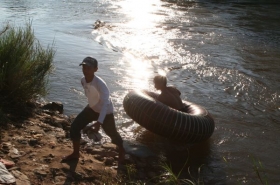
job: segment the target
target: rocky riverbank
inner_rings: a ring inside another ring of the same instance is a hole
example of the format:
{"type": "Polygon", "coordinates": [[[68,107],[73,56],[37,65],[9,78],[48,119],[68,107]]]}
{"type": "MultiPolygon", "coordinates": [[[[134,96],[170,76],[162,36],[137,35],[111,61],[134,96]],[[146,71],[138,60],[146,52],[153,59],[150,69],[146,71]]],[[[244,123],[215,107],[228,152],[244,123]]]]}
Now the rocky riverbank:
{"type": "Polygon", "coordinates": [[[20,121],[13,121],[1,126],[0,157],[13,163],[13,165],[7,167],[8,172],[14,177],[15,181],[10,184],[25,185],[50,184],[124,184],[127,182],[144,182],[147,184],[153,184],[159,181],[160,170],[158,166],[158,158],[153,156],[145,157],[138,157],[128,153],[124,165],[118,165],[118,154],[116,150],[116,146],[108,141],[98,145],[89,145],[86,141],[82,141],[81,150],[81,156],[79,160],[68,162],[62,162],[61,157],[72,152],[72,145],[69,136],[70,125],[75,116],[67,116],[63,114],[63,105],[56,102],[52,102],[47,104],[34,103],[32,112],[32,116],[20,121]]]}

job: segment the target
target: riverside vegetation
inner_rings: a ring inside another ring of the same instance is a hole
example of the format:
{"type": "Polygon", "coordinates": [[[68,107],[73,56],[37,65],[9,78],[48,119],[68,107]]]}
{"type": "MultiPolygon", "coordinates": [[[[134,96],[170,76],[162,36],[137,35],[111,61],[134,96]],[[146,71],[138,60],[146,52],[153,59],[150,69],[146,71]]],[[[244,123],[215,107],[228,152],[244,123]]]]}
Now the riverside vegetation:
{"type": "Polygon", "coordinates": [[[0,110],[1,120],[6,119],[5,114],[24,113],[25,104],[39,95],[45,95],[47,92],[46,88],[47,86],[47,76],[50,72],[52,68],[52,63],[55,52],[51,47],[44,49],[42,47],[35,37],[31,27],[31,23],[28,23],[24,29],[10,26],[9,24],[0,31],[0,103],[0,110]]]}
{"type": "MultiPolygon", "coordinates": [[[[43,97],[48,92],[48,76],[52,70],[55,52],[51,45],[44,49],[35,37],[30,22],[23,28],[16,28],[7,24],[0,32],[0,157],[12,161],[15,165],[7,170],[14,176],[17,184],[97,184],[133,184],[137,185],[160,184],[193,184],[191,185],[208,184],[200,177],[196,177],[188,179],[180,179],[180,175],[183,169],[177,174],[173,172],[171,166],[165,160],[158,157],[151,157],[141,158],[131,155],[126,161],[125,166],[117,166],[117,152],[115,146],[109,142],[105,142],[101,145],[88,146],[83,141],[80,160],[63,163],[61,161],[61,156],[71,151],[71,142],[69,139],[69,133],[70,125],[75,116],[63,116],[63,104],[54,102],[45,104],[36,101],[38,97],[43,97]]],[[[269,184],[261,176],[258,166],[254,163],[254,169],[262,184],[269,184]]],[[[200,176],[200,167],[197,172],[200,176]]]]}

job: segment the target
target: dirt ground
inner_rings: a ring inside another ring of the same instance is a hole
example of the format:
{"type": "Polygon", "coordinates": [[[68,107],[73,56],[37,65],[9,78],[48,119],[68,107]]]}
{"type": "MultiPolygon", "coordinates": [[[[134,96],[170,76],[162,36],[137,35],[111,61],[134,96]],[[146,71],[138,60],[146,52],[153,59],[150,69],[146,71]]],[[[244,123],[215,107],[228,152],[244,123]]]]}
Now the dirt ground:
{"type": "Polygon", "coordinates": [[[115,145],[109,142],[98,145],[89,146],[85,142],[81,140],[81,156],[79,160],[75,160],[68,162],[63,162],[62,157],[72,152],[72,145],[69,136],[69,129],[73,117],[65,116],[55,109],[47,109],[37,105],[37,107],[32,116],[20,121],[12,121],[7,124],[1,125],[0,130],[1,135],[0,139],[0,158],[14,162],[13,167],[8,168],[9,172],[16,178],[16,185],[57,184],[120,184],[142,182],[149,184],[153,184],[157,182],[154,177],[158,176],[160,172],[158,168],[155,164],[158,159],[151,157],[141,158],[128,154],[124,165],[118,165],[118,153],[115,145]]]}

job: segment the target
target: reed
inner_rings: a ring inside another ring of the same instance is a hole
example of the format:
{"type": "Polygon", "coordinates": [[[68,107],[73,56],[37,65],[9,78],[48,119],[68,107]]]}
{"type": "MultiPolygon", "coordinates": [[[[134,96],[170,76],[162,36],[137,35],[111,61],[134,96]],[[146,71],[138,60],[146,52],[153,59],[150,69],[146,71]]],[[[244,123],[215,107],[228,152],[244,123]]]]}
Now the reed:
{"type": "MultiPolygon", "coordinates": [[[[196,178],[192,177],[191,173],[190,172],[188,167],[188,174],[190,175],[191,179],[181,179],[180,176],[187,163],[187,160],[181,169],[177,174],[174,173],[172,169],[172,166],[167,164],[168,163],[163,163],[160,165],[162,169],[163,169],[165,173],[161,175],[165,177],[165,178],[160,181],[159,184],[177,185],[197,185],[202,185],[204,184],[202,179],[199,178],[201,177],[196,178]]],[[[202,166],[198,168],[198,175],[200,175],[200,171],[202,166]]]]}
{"type": "Polygon", "coordinates": [[[106,172],[105,168],[100,174],[100,178],[96,181],[99,181],[99,184],[108,185],[146,185],[147,183],[140,180],[135,179],[135,174],[137,171],[134,165],[132,164],[127,164],[129,165],[125,165],[123,169],[126,173],[125,174],[123,173],[118,174],[116,177],[112,178],[112,174],[107,170],[106,172]]]}
{"type": "Polygon", "coordinates": [[[269,185],[268,179],[265,173],[263,172],[264,170],[262,162],[258,159],[255,159],[255,158],[251,156],[251,157],[253,164],[253,168],[257,176],[257,178],[260,182],[261,184],[265,185],[269,185]]]}
{"type": "Polygon", "coordinates": [[[134,177],[137,171],[135,165],[133,164],[129,164],[125,165],[128,178],[129,181],[132,181],[132,177],[134,177]]]}
{"type": "Polygon", "coordinates": [[[48,74],[51,72],[53,59],[55,52],[52,47],[49,46],[45,49],[41,46],[39,42],[35,37],[34,33],[31,26],[31,21],[25,25],[27,26],[17,28],[8,24],[1,29],[0,34],[0,109],[3,112],[13,112],[16,108],[21,107],[27,102],[39,95],[44,96],[47,92],[48,74]]]}

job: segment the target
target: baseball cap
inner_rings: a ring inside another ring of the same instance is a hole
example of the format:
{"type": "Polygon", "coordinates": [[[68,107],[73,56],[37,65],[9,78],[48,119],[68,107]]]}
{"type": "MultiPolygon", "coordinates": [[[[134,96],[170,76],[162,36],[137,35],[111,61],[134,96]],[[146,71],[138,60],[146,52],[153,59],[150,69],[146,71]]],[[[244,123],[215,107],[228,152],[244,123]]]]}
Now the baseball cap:
{"type": "Polygon", "coordinates": [[[92,57],[87,57],[83,59],[82,63],[80,63],[80,67],[82,65],[86,65],[92,67],[97,67],[98,65],[98,63],[96,59],[92,57]]]}

